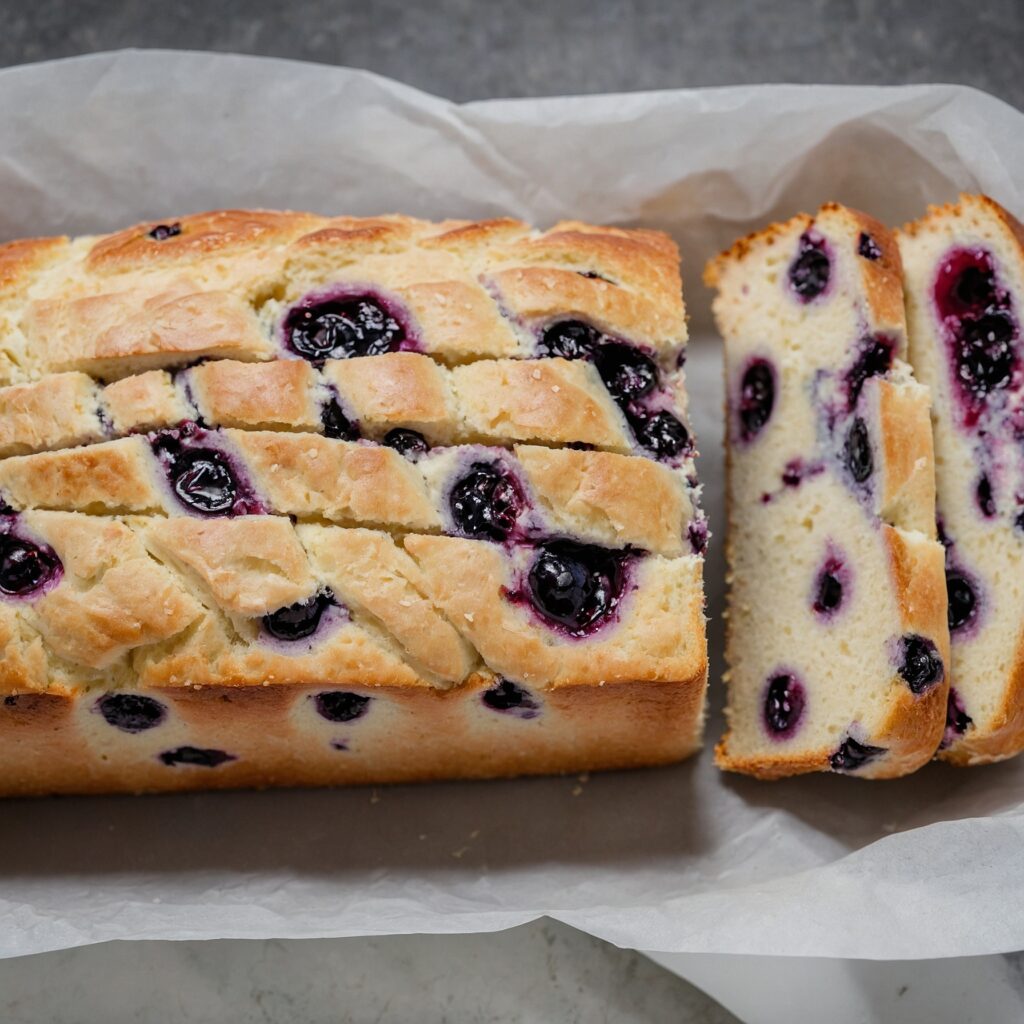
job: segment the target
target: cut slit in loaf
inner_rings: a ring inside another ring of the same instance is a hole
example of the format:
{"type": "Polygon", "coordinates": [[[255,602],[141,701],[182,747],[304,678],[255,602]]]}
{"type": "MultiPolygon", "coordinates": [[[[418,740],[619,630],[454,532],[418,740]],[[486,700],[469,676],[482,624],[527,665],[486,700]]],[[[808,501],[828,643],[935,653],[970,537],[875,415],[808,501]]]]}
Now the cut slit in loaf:
{"type": "Polygon", "coordinates": [[[878,779],[911,773],[934,755],[944,729],[949,657],[942,547],[935,538],[933,457],[927,390],[914,381],[908,366],[899,256],[893,234],[863,214],[830,203],[813,216],[799,216],[742,240],[707,266],[706,281],[719,290],[713,308],[725,345],[728,464],[727,732],[715,752],[720,767],[767,779],[824,770],[878,779]]]}
{"type": "Polygon", "coordinates": [[[430,223],[398,217],[364,219],[227,210],[134,229],[97,239],[27,241],[0,249],[0,527],[0,794],[99,792],[404,781],[627,767],[676,761],[699,747],[707,669],[701,577],[706,526],[699,510],[680,359],[686,336],[675,248],[665,236],[571,223],[540,234],[515,221],[430,223]]]}

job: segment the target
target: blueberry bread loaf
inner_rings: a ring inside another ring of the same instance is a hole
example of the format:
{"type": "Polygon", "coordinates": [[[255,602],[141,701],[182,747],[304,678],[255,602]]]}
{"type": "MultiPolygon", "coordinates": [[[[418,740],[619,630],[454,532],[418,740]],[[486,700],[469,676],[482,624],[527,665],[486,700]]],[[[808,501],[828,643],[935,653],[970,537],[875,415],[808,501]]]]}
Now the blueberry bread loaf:
{"type": "Polygon", "coordinates": [[[707,668],[701,575],[706,538],[684,391],[685,320],[676,247],[661,234],[564,223],[542,234],[516,221],[430,223],[401,217],[328,219],[300,213],[229,211],[140,226],[102,238],[28,240],[0,247],[0,794],[67,793],[377,782],[630,767],[680,760],[700,745],[707,668]]]}
{"type": "Polygon", "coordinates": [[[908,367],[899,256],[894,237],[880,224],[857,212],[830,203],[813,216],[799,216],[742,240],[707,266],[706,281],[718,290],[713,309],[725,342],[728,464],[728,731],[716,750],[720,767],[766,778],[828,770],[875,779],[912,772],[932,757],[942,736],[947,689],[948,641],[942,547],[935,538],[933,461],[927,389],[915,382],[908,367]]]}
{"type": "Polygon", "coordinates": [[[940,536],[945,546],[952,657],[952,681],[941,758],[960,764],[984,763],[1010,757],[1024,748],[1024,528],[1024,367],[1021,362],[1021,310],[1024,299],[1024,227],[988,197],[964,195],[957,204],[930,209],[923,219],[904,228],[898,237],[906,278],[910,357],[916,375],[932,389],[937,472],[937,508],[940,536]]]}

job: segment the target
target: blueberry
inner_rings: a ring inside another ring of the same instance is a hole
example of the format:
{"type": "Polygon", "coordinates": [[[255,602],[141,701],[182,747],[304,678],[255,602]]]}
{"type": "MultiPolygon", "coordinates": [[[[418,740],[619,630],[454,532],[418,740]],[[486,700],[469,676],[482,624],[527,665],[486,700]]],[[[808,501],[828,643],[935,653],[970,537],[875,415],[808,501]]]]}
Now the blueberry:
{"type": "Polygon", "coordinates": [[[764,719],[769,733],[776,738],[787,738],[793,734],[799,724],[805,705],[805,691],[800,682],[791,674],[782,673],[770,678],[766,691],[764,706],[764,719]]]}
{"type": "Polygon", "coordinates": [[[844,462],[855,482],[861,484],[865,482],[871,477],[874,468],[872,451],[866,424],[862,418],[856,417],[853,422],[846,436],[844,443],[844,462]]]}
{"type": "Polygon", "coordinates": [[[323,427],[323,432],[326,437],[351,441],[358,440],[360,435],[357,424],[347,418],[337,399],[331,399],[323,405],[321,413],[321,420],[323,427]]]}
{"type": "Polygon", "coordinates": [[[738,412],[740,423],[740,437],[747,442],[759,433],[771,417],[775,398],[775,385],[773,368],[766,360],[758,359],[750,364],[744,373],[741,382],[738,412]]]}
{"type": "Polygon", "coordinates": [[[485,706],[495,711],[512,713],[516,717],[527,719],[535,718],[540,712],[540,703],[525,689],[506,679],[501,679],[496,685],[482,694],[481,700],[485,706]]]}
{"type": "Polygon", "coordinates": [[[894,343],[888,339],[878,336],[867,336],[861,340],[859,353],[852,367],[847,371],[846,378],[849,408],[852,410],[856,404],[866,379],[873,376],[883,376],[891,369],[894,355],[894,343]]]}
{"type": "Polygon", "coordinates": [[[792,288],[803,302],[807,303],[818,297],[828,286],[831,267],[829,258],[824,249],[824,242],[812,238],[806,232],[800,239],[798,255],[789,267],[788,276],[792,288]]]}
{"type": "Polygon", "coordinates": [[[122,731],[133,734],[142,732],[160,725],[166,717],[166,707],[155,699],[140,694],[124,693],[108,693],[97,701],[97,707],[106,722],[110,725],[122,731]]]}
{"type": "Polygon", "coordinates": [[[885,752],[885,748],[878,747],[862,743],[848,736],[843,741],[837,750],[830,756],[830,768],[836,772],[848,772],[856,770],[885,752]]]}
{"type": "Polygon", "coordinates": [[[1012,345],[1016,328],[1013,319],[1006,311],[990,311],[975,319],[967,318],[963,320],[958,333],[956,359],[958,377],[964,388],[980,398],[995,390],[1006,388],[1010,383],[1017,362],[1012,345]]]}
{"type": "Polygon", "coordinates": [[[977,612],[977,598],[973,582],[966,574],[959,570],[952,569],[946,571],[946,580],[948,599],[948,625],[951,632],[962,629],[967,626],[975,619],[977,612]]]}
{"type": "Polygon", "coordinates": [[[294,307],[285,317],[284,328],[287,344],[297,354],[311,362],[330,358],[349,358],[382,354],[397,350],[405,339],[405,331],[380,303],[366,296],[319,302],[315,305],[294,307]]]}
{"type": "Polygon", "coordinates": [[[649,393],[656,388],[659,382],[658,368],[653,360],[632,345],[619,342],[610,342],[598,347],[593,356],[596,368],[610,394],[619,402],[633,401],[649,393]]]}
{"type": "Polygon", "coordinates": [[[877,261],[882,255],[881,250],[870,234],[861,231],[858,241],[858,252],[860,256],[871,261],[877,261]]]}
{"type": "Polygon", "coordinates": [[[956,690],[952,686],[948,692],[946,723],[946,729],[941,747],[947,747],[954,741],[956,737],[964,734],[973,723],[973,719],[968,715],[956,690]]]}
{"type": "Polygon", "coordinates": [[[477,461],[452,487],[449,497],[449,507],[452,518],[461,534],[468,538],[505,541],[513,528],[524,504],[524,499],[517,481],[498,464],[477,461]]]}
{"type": "Polygon", "coordinates": [[[413,459],[417,456],[428,452],[430,446],[423,435],[411,429],[399,428],[394,428],[383,437],[383,444],[397,451],[407,458],[413,459]]]}
{"type": "Polygon", "coordinates": [[[148,236],[152,239],[158,241],[162,241],[181,234],[181,227],[180,223],[176,222],[171,224],[161,224],[154,227],[148,232],[148,236]]]}
{"type": "Polygon", "coordinates": [[[27,596],[55,578],[62,568],[60,560],[52,549],[9,534],[0,534],[0,592],[12,596],[27,596]]]}
{"type": "Polygon", "coordinates": [[[986,518],[990,518],[996,515],[996,507],[990,478],[984,473],[979,479],[976,488],[976,499],[979,509],[986,518]]]}
{"type": "Polygon", "coordinates": [[[537,354],[542,357],[559,357],[571,360],[578,359],[588,359],[592,357],[601,337],[600,332],[589,325],[577,320],[567,320],[558,322],[545,329],[538,344],[537,354]]]}
{"type": "Polygon", "coordinates": [[[207,515],[222,515],[232,510],[238,496],[238,483],[225,455],[214,449],[197,448],[183,451],[174,461],[171,471],[172,485],[176,494],[185,505],[207,515]]]}
{"type": "Polygon", "coordinates": [[[529,571],[527,581],[529,599],[540,614],[548,620],[564,627],[573,635],[582,636],[612,614],[620,599],[624,583],[624,574],[621,553],[600,547],[568,541],[552,541],[540,547],[529,571]]]}
{"type": "Polygon", "coordinates": [[[901,637],[899,643],[899,672],[914,694],[920,694],[930,687],[941,682],[944,676],[944,666],[935,644],[927,638],[914,634],[908,634],[901,637]]]}
{"type": "Polygon", "coordinates": [[[266,632],[277,639],[290,642],[307,638],[316,632],[325,611],[334,601],[333,594],[328,587],[324,590],[308,599],[277,610],[263,617],[262,623],[266,632]]]}
{"type": "Polygon", "coordinates": [[[670,460],[677,458],[686,452],[690,443],[690,435],[683,423],[671,413],[663,410],[650,415],[634,415],[630,417],[630,422],[639,445],[659,459],[670,460]]]}
{"type": "Polygon", "coordinates": [[[835,558],[829,558],[822,567],[818,575],[815,587],[815,597],[813,605],[813,609],[818,615],[827,616],[836,611],[841,606],[844,595],[844,589],[842,580],[843,570],[842,562],[835,558]]]}
{"type": "Polygon", "coordinates": [[[967,266],[955,281],[953,293],[957,302],[967,311],[985,309],[996,300],[994,274],[990,264],[986,266],[980,265],[967,266]]]}
{"type": "Polygon", "coordinates": [[[354,693],[343,691],[326,691],[316,695],[314,702],[317,713],[323,718],[332,722],[349,722],[357,719],[366,714],[372,698],[354,693]]]}
{"type": "Polygon", "coordinates": [[[218,749],[205,749],[186,745],[175,749],[163,752],[159,756],[160,761],[167,766],[186,765],[213,768],[227,762],[238,760],[235,756],[218,749]]]}
{"type": "Polygon", "coordinates": [[[689,523],[688,528],[688,537],[693,553],[699,555],[703,555],[707,552],[709,537],[709,529],[706,520],[702,519],[698,519],[689,523]]]}

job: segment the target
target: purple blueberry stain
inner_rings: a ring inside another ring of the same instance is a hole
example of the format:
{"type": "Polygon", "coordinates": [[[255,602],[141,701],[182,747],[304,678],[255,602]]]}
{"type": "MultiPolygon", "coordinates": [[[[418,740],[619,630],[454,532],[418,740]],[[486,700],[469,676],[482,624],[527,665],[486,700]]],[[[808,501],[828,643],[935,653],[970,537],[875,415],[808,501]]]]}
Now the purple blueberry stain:
{"type": "Polygon", "coordinates": [[[996,507],[991,480],[987,474],[982,474],[977,483],[975,491],[976,502],[980,511],[985,518],[993,518],[996,514],[996,507]]]}
{"type": "Polygon", "coordinates": [[[884,748],[863,743],[848,735],[843,740],[835,752],[831,755],[829,763],[832,771],[839,773],[855,772],[860,768],[887,752],[884,748]]]}
{"type": "Polygon", "coordinates": [[[409,460],[415,462],[420,456],[425,454],[430,450],[430,446],[423,434],[411,429],[401,428],[394,428],[386,433],[382,440],[383,445],[393,449],[409,460]]]}
{"type": "Polygon", "coordinates": [[[807,230],[799,239],[797,254],[788,269],[788,277],[789,285],[800,301],[806,304],[816,299],[825,292],[829,284],[831,273],[831,262],[824,239],[807,230]]]}
{"type": "Polygon", "coordinates": [[[946,583],[948,599],[948,626],[951,634],[964,635],[974,625],[979,613],[979,604],[977,582],[967,573],[961,569],[951,566],[946,569],[946,583]]]}
{"type": "Polygon", "coordinates": [[[681,420],[669,411],[664,410],[652,413],[634,413],[627,416],[638,444],[660,461],[676,461],[692,450],[690,433],[681,420]]]}
{"type": "Polygon", "coordinates": [[[151,448],[163,467],[172,492],[180,503],[188,510],[202,516],[229,516],[265,514],[266,508],[256,495],[236,460],[221,448],[220,434],[207,430],[192,421],[187,421],[176,428],[149,434],[151,448]]]}
{"type": "Polygon", "coordinates": [[[36,597],[57,585],[63,574],[63,566],[55,551],[48,545],[28,538],[17,532],[17,519],[15,515],[3,515],[0,521],[0,595],[7,598],[26,599],[36,597]]]}
{"type": "Polygon", "coordinates": [[[932,640],[917,634],[907,634],[899,638],[897,645],[897,665],[900,676],[904,679],[912,693],[919,695],[942,682],[945,673],[943,662],[936,646],[932,640]]]}
{"type": "Polygon", "coordinates": [[[502,678],[491,688],[482,693],[481,700],[484,706],[492,710],[525,720],[536,718],[540,714],[541,704],[528,690],[507,679],[502,678]]]}
{"type": "Polygon", "coordinates": [[[458,534],[467,538],[503,542],[508,538],[527,502],[521,486],[513,474],[499,462],[476,461],[451,486],[448,496],[449,512],[458,534]]]}
{"type": "Polygon", "coordinates": [[[940,749],[948,748],[973,725],[973,720],[967,713],[961,698],[955,688],[950,687],[947,702],[946,725],[940,749]]]}
{"type": "Polygon", "coordinates": [[[655,390],[661,384],[658,368],[654,361],[637,347],[623,342],[609,341],[595,349],[592,357],[599,374],[609,393],[619,404],[634,402],[655,390]]]}
{"type": "Polygon", "coordinates": [[[880,259],[882,255],[881,249],[870,234],[866,232],[861,232],[858,241],[858,254],[862,257],[870,261],[876,261],[880,259]]]}
{"type": "Polygon", "coordinates": [[[312,698],[316,712],[320,717],[330,722],[338,723],[354,721],[366,715],[370,708],[372,698],[352,692],[336,690],[318,693],[312,698]]]}
{"type": "Polygon", "coordinates": [[[815,614],[824,619],[829,620],[838,612],[849,594],[850,584],[850,571],[843,556],[831,545],[816,575],[813,587],[812,608],[815,614]]]}
{"type": "Polygon", "coordinates": [[[375,292],[361,289],[344,288],[309,294],[288,310],[283,321],[283,335],[286,348],[303,359],[315,363],[328,359],[342,359],[376,355],[415,348],[408,325],[408,314],[393,301],[375,292]]]}
{"type": "Polygon", "coordinates": [[[1011,387],[1020,380],[1019,328],[1008,292],[999,281],[992,254],[983,248],[963,248],[950,251],[940,263],[933,290],[933,298],[949,354],[953,385],[960,403],[963,427],[974,429],[995,394],[1011,387]]]}
{"type": "Polygon", "coordinates": [[[563,320],[552,324],[543,330],[537,346],[537,356],[542,357],[557,357],[570,360],[581,359],[591,359],[602,338],[601,332],[590,325],[578,320],[563,320]]]}
{"type": "Polygon", "coordinates": [[[174,767],[179,765],[211,768],[215,768],[223,764],[237,760],[237,756],[218,749],[202,748],[186,745],[159,754],[159,759],[165,766],[174,767]]]}
{"type": "Polygon", "coordinates": [[[843,462],[855,484],[865,484],[872,475],[874,470],[873,454],[868,430],[865,420],[860,417],[855,417],[846,434],[843,444],[843,462]]]}
{"type": "Polygon", "coordinates": [[[769,679],[765,688],[763,719],[767,733],[774,740],[786,740],[793,736],[799,727],[806,704],[806,693],[804,687],[792,672],[779,672],[769,679]]]}
{"type": "Polygon", "coordinates": [[[688,523],[687,533],[691,549],[693,554],[703,556],[707,553],[709,538],[709,527],[706,519],[702,516],[688,523]]]}
{"type": "Polygon", "coordinates": [[[126,733],[137,734],[159,726],[166,720],[167,709],[161,702],[145,695],[130,693],[107,693],[96,702],[95,709],[109,725],[126,733]]]}
{"type": "Polygon", "coordinates": [[[309,638],[316,633],[327,610],[336,604],[333,593],[329,588],[325,588],[305,601],[297,602],[268,614],[262,618],[262,627],[266,634],[277,640],[289,643],[309,638]]]}
{"type": "Polygon", "coordinates": [[[626,584],[626,552],[564,540],[558,540],[539,545],[526,577],[525,596],[544,622],[550,626],[564,630],[570,637],[581,638],[592,633],[611,620],[621,600],[626,584]]]}
{"type": "Polygon", "coordinates": [[[866,380],[874,376],[884,376],[892,368],[896,346],[894,339],[881,335],[868,335],[861,339],[858,346],[858,351],[852,366],[846,371],[845,376],[848,404],[848,408],[851,412],[856,405],[866,380]]]}
{"type": "Polygon", "coordinates": [[[321,422],[324,436],[330,438],[356,442],[360,437],[359,424],[345,414],[340,402],[335,396],[323,404],[321,411],[321,422]]]}
{"type": "Polygon", "coordinates": [[[749,363],[742,374],[737,405],[737,413],[739,421],[739,438],[744,441],[751,441],[758,435],[771,418],[775,402],[776,388],[775,372],[771,363],[762,358],[756,358],[749,363]]]}
{"type": "Polygon", "coordinates": [[[167,224],[160,224],[155,226],[147,233],[148,237],[156,241],[164,241],[172,237],[180,235],[182,231],[181,224],[178,222],[167,224]]]}

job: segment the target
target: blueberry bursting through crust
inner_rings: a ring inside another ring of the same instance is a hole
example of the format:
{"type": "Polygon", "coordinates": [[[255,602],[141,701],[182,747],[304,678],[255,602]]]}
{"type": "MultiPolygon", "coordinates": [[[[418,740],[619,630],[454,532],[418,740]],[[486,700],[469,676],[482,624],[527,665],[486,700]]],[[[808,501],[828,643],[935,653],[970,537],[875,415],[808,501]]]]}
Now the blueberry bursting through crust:
{"type": "Polygon", "coordinates": [[[533,606],[549,624],[564,629],[570,636],[581,637],[590,634],[610,618],[620,601],[625,585],[625,556],[623,552],[563,540],[546,543],[538,548],[526,579],[526,595],[533,606]]]}

